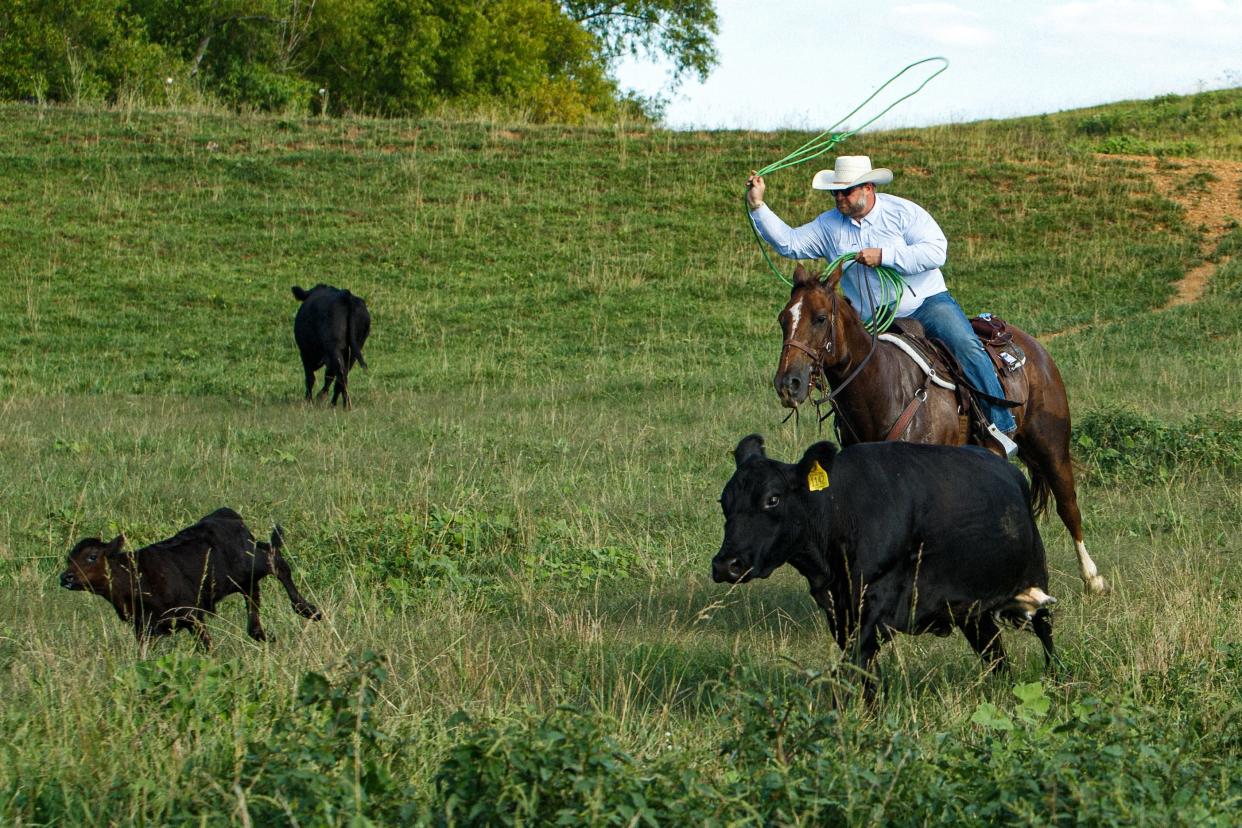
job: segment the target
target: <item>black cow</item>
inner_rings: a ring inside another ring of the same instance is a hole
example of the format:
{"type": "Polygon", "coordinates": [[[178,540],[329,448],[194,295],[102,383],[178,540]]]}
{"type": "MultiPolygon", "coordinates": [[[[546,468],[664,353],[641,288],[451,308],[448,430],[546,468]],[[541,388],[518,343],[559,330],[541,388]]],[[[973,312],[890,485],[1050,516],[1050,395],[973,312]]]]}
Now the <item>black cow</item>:
{"type": "Polygon", "coordinates": [[[181,627],[195,630],[204,649],[211,647],[204,620],[220,600],[235,593],[245,594],[248,607],[248,635],[259,641],[268,640],[259,620],[261,578],[273,573],[285,588],[296,612],[317,621],[322,613],[302,597],[292,580],[290,568],[280,553],[284,540],[279,525],[273,529],[270,543],[255,540],[239,515],[229,508],[220,508],[172,537],[133,552],[121,551],[125,541],[123,533],[108,543],[94,537],[80,540],[68,555],[68,566],[59,578],[62,588],[94,592],[111,602],[121,620],[132,621],[139,641],[168,634],[181,627]]]}
{"type": "Polygon", "coordinates": [[[862,443],[840,450],[826,441],[811,446],[796,465],[767,458],[759,434],[743,438],[734,451],[736,470],[720,497],[725,519],[724,542],[711,567],[716,582],[741,583],[766,576],[787,561],[808,579],[811,595],[826,613],[828,624],[843,651],[853,642],[854,661],[868,677],[863,688],[870,699],[875,687],[866,671],[882,643],[896,632],[949,634],[957,626],[991,669],[1004,666],[998,619],[1032,628],[1044,647],[1046,664],[1051,663],[1053,648],[1045,550],[1031,511],[1030,487],[1017,467],[983,449],[890,442],[862,443]]]}
{"type": "Polygon", "coordinates": [[[365,301],[349,292],[320,283],[307,291],[295,285],[291,292],[301,303],[294,320],[294,336],[299,348],[305,374],[306,400],[311,399],[317,369],[326,365],[324,384],[317,399],[323,399],[334,379],[332,405],[343,396],[345,408],[351,407],[347,384],[349,372],[355,362],[368,367],[361,351],[370,331],[371,320],[365,301]]]}

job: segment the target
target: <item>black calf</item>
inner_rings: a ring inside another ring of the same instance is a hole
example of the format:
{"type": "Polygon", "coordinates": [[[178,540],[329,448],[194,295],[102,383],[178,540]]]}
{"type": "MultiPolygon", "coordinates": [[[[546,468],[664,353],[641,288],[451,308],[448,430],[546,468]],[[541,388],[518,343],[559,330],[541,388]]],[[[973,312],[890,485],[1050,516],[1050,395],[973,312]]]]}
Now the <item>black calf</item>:
{"type": "Polygon", "coordinates": [[[63,588],[93,592],[110,601],[122,621],[132,621],[138,640],[169,634],[180,627],[194,629],[205,649],[211,646],[204,619],[221,599],[235,593],[244,593],[248,605],[248,635],[257,640],[268,640],[259,620],[260,598],[259,580],[271,573],[282,583],[295,610],[304,617],[317,621],[322,613],[302,597],[292,580],[290,568],[280,552],[284,542],[279,526],[273,530],[270,543],[256,541],[238,514],[229,508],[221,508],[170,538],[132,552],[123,551],[124,534],[107,543],[95,537],[79,541],[68,555],[68,564],[59,581],[63,588]]]}

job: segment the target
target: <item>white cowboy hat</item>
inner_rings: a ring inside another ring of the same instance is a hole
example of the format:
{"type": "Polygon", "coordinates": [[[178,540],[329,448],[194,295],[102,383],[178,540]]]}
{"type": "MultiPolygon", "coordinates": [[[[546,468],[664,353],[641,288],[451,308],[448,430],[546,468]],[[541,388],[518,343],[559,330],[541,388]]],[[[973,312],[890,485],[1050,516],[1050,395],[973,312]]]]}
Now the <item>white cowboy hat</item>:
{"type": "Polygon", "coordinates": [[[872,169],[870,156],[862,155],[858,156],[837,156],[833,170],[821,170],[815,174],[812,183],[814,189],[834,191],[845,189],[865,183],[873,183],[877,185],[886,185],[893,180],[893,172],[886,168],[872,169]]]}

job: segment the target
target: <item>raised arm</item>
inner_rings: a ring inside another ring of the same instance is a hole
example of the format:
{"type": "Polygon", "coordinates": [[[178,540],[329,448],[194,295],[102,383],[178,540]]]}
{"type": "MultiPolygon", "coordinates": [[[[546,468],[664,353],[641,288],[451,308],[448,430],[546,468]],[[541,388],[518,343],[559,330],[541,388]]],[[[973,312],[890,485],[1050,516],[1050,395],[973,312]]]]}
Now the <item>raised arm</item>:
{"type": "Polygon", "coordinates": [[[775,214],[764,202],[766,185],[761,176],[753,173],[747,179],[746,201],[750,211],[750,217],[760,237],[771,245],[780,255],[794,259],[834,258],[829,237],[819,225],[819,219],[793,229],[775,214]]]}

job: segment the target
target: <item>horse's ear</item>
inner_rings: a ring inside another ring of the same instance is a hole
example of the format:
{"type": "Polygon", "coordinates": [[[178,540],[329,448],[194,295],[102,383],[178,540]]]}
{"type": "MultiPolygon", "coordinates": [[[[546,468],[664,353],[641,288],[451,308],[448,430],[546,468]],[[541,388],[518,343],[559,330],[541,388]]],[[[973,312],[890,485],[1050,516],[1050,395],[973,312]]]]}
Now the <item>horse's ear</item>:
{"type": "Polygon", "coordinates": [[[817,282],[820,275],[818,271],[810,270],[800,263],[795,266],[793,278],[795,288],[811,285],[817,282]]]}
{"type": "Polygon", "coordinates": [[[829,292],[834,291],[842,278],[844,262],[841,262],[829,273],[824,278],[822,284],[829,292]]]}
{"type": "Polygon", "coordinates": [[[766,457],[764,450],[764,438],[758,434],[751,434],[741,440],[733,452],[736,466],[740,468],[744,463],[757,457],[766,457]]]}
{"type": "Polygon", "coordinates": [[[829,487],[832,468],[838,449],[832,442],[822,441],[814,444],[808,448],[796,468],[796,477],[811,491],[818,491],[829,487]]]}

